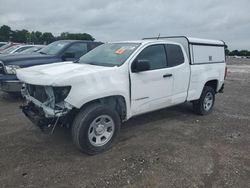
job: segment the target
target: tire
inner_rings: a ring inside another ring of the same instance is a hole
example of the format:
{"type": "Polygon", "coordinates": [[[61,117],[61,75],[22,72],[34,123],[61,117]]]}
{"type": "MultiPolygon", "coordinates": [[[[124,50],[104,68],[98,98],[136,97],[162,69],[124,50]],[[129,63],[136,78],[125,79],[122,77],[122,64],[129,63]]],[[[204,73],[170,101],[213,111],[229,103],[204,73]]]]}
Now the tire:
{"type": "Polygon", "coordinates": [[[200,99],[197,100],[193,102],[193,108],[194,112],[200,115],[206,115],[211,113],[214,105],[215,99],[215,92],[213,88],[208,86],[205,86],[203,89],[200,99]]]}
{"type": "Polygon", "coordinates": [[[94,155],[105,151],[109,149],[113,145],[116,140],[117,136],[119,135],[121,122],[120,118],[117,112],[106,105],[95,103],[93,104],[89,105],[84,108],[78,113],[73,122],[72,127],[72,138],[74,143],[79,150],[90,155],[94,155]]]}

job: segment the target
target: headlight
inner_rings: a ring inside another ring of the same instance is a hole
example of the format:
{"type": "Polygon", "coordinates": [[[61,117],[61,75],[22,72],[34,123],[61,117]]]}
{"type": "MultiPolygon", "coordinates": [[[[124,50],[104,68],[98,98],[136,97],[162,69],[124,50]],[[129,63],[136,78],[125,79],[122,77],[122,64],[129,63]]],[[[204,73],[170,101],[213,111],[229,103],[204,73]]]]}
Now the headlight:
{"type": "Polygon", "coordinates": [[[61,102],[64,101],[64,100],[68,95],[71,89],[71,86],[66,86],[64,87],[53,87],[54,94],[55,98],[55,103],[61,102]]]}
{"type": "Polygon", "coordinates": [[[16,70],[20,68],[18,65],[6,65],[5,68],[7,74],[16,74],[16,70]]]}

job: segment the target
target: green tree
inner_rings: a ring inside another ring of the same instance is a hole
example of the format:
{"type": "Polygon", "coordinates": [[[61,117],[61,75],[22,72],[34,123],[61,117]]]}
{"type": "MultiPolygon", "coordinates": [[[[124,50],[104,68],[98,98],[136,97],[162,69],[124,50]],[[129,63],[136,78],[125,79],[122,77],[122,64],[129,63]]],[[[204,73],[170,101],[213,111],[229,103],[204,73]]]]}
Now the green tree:
{"type": "Polygon", "coordinates": [[[56,40],[52,33],[48,32],[46,32],[42,34],[41,39],[42,40],[44,44],[48,44],[55,41],[56,40]]]}
{"type": "Polygon", "coordinates": [[[11,36],[12,32],[10,27],[6,25],[4,25],[0,27],[0,41],[5,41],[6,42],[10,40],[11,38],[11,36]]]}
{"type": "Polygon", "coordinates": [[[23,29],[24,30],[17,30],[13,32],[13,36],[12,40],[15,42],[21,43],[25,43],[28,42],[29,32],[27,30],[23,29]]]}
{"type": "Polygon", "coordinates": [[[245,50],[241,50],[240,52],[239,50],[239,56],[249,56],[249,51],[245,50]]]}
{"type": "Polygon", "coordinates": [[[234,50],[229,54],[232,56],[239,56],[239,51],[238,50],[234,50]]]}
{"type": "Polygon", "coordinates": [[[57,38],[60,40],[88,40],[92,41],[96,40],[89,34],[85,33],[74,33],[64,32],[57,38]]]}
{"type": "Polygon", "coordinates": [[[36,40],[37,38],[37,43],[39,44],[43,44],[42,37],[42,32],[38,31],[36,31],[35,34],[36,40]]]}

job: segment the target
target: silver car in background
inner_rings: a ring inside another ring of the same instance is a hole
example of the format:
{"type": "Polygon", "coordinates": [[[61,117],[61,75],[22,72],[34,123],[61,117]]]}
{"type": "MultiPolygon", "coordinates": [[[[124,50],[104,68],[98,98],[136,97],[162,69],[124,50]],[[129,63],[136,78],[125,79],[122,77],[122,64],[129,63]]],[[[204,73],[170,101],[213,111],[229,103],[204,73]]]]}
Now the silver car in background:
{"type": "Polygon", "coordinates": [[[0,52],[0,55],[4,55],[17,54],[22,52],[26,50],[37,46],[38,45],[25,45],[21,44],[19,45],[15,45],[4,50],[0,52]]]}

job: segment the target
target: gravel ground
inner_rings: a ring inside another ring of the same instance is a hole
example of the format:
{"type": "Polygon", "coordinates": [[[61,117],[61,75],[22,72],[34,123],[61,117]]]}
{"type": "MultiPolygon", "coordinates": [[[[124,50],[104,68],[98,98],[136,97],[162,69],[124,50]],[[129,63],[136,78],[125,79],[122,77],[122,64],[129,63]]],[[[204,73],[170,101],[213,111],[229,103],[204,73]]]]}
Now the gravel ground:
{"type": "Polygon", "coordinates": [[[137,117],[124,124],[119,141],[110,151],[94,156],[88,156],[77,151],[72,143],[69,131],[65,128],[58,128],[54,135],[44,135],[25,118],[18,107],[22,101],[16,97],[0,93],[0,187],[122,187],[222,187],[245,188],[250,186],[250,60],[236,59],[228,59],[228,75],[224,94],[218,94],[213,113],[203,117],[193,114],[191,104],[184,104],[137,117]]]}

